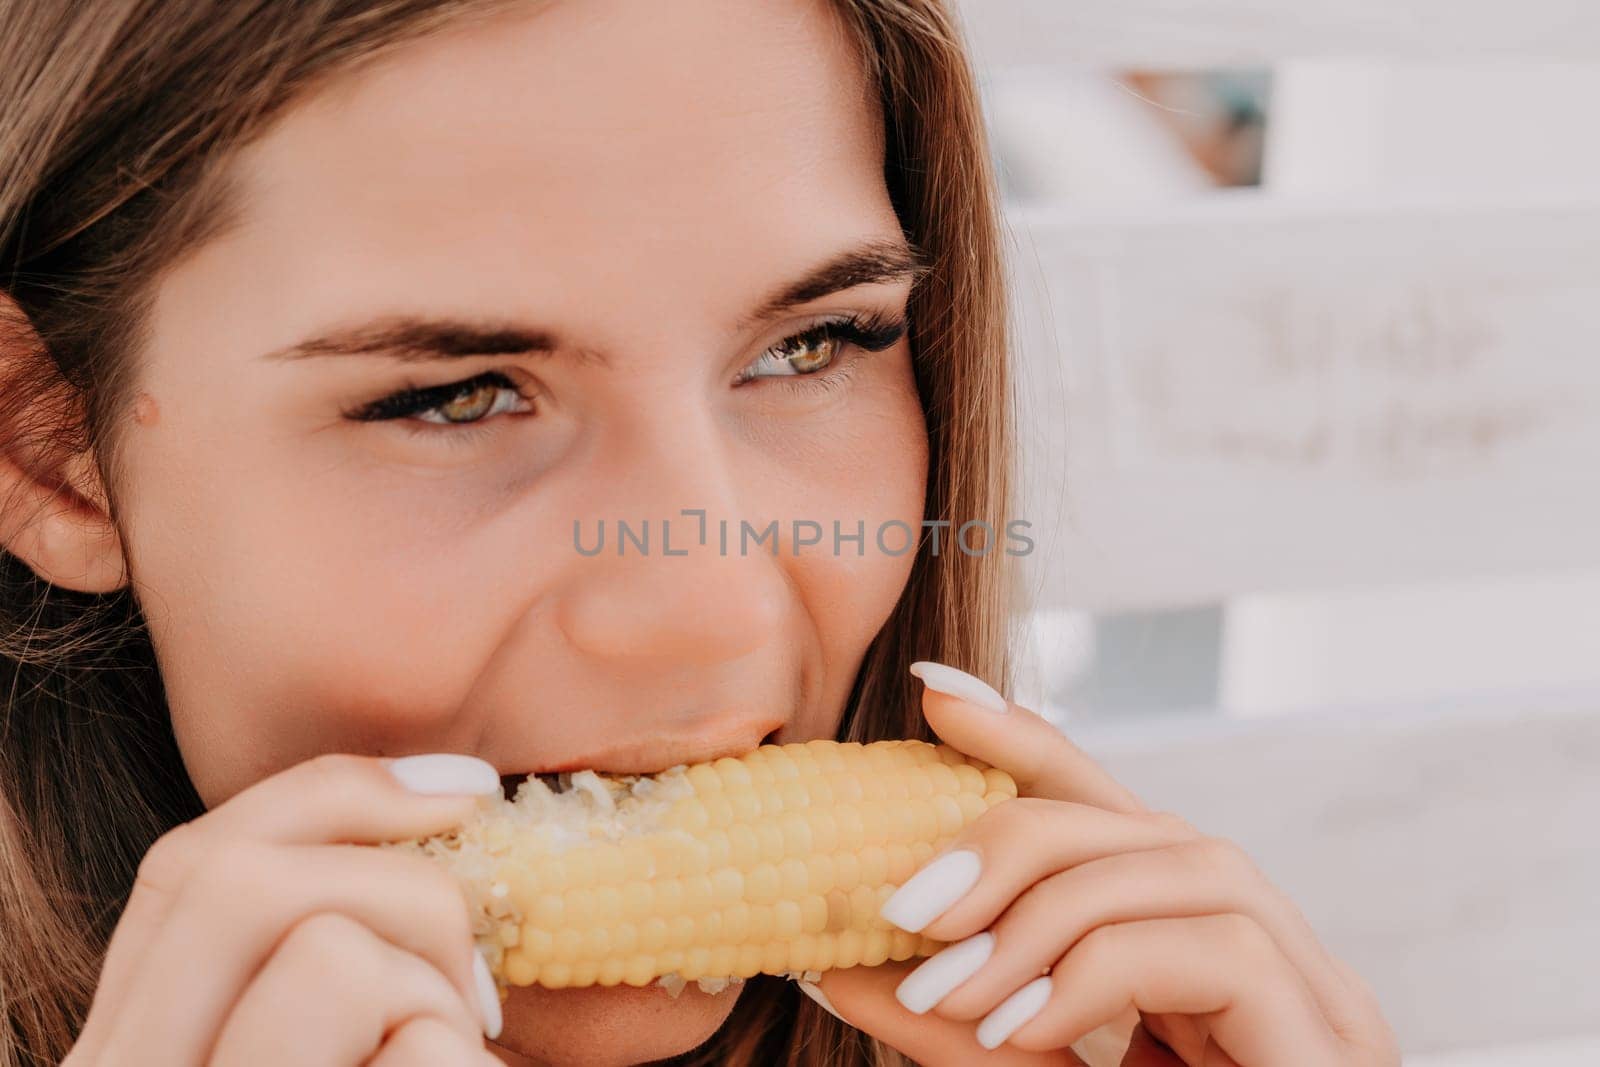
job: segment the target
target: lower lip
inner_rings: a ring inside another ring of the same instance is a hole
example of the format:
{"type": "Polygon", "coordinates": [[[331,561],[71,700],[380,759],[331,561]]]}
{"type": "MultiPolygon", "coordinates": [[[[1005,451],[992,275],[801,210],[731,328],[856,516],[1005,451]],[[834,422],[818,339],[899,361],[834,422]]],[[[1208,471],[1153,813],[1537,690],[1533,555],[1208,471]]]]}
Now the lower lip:
{"type": "MultiPolygon", "coordinates": [[[[524,987],[512,986],[507,1001],[522,1001],[534,1010],[580,1011],[592,1006],[610,1011],[626,1007],[661,1010],[672,1004],[704,1003],[716,1000],[734,1001],[744,984],[731,984],[718,994],[708,994],[689,982],[676,998],[663,986],[653,983],[642,987],[621,984],[609,987],[595,985],[583,987],[552,990],[536,985],[524,987]]],[[[508,1011],[517,1009],[508,1003],[508,1011]]]]}

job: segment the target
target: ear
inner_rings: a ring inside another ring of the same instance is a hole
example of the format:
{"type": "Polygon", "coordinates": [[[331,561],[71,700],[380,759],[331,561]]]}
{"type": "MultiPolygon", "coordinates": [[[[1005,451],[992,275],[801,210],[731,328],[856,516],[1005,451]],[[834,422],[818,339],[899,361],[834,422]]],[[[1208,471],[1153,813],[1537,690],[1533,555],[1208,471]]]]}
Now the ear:
{"type": "MultiPolygon", "coordinates": [[[[63,407],[51,401],[35,410],[15,411],[0,429],[0,545],[28,565],[38,576],[55,585],[88,593],[107,593],[122,587],[128,579],[122,541],[110,516],[109,504],[92,451],[69,453],[41,442],[49,436],[28,433],[22,426],[42,411],[60,411],[63,407]]],[[[30,375],[21,374],[24,360],[47,358],[39,354],[37,335],[28,326],[19,331],[17,306],[0,291],[0,317],[5,320],[0,333],[0,396],[15,396],[30,375]]]]}

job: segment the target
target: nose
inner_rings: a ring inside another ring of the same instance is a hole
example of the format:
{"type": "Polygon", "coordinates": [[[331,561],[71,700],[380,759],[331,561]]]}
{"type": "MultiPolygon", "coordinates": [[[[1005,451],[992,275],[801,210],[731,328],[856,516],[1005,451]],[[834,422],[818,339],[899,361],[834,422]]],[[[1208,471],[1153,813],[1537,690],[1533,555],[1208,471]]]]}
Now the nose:
{"type": "Polygon", "coordinates": [[[780,637],[789,607],[790,589],[770,538],[762,545],[740,537],[741,518],[758,533],[777,516],[750,516],[741,511],[742,492],[732,465],[724,460],[728,448],[704,422],[692,433],[681,420],[653,440],[636,424],[627,456],[612,452],[622,470],[602,483],[614,487],[604,498],[604,513],[582,520],[574,536],[582,555],[554,609],[556,623],[574,650],[598,658],[634,661],[660,660],[700,666],[737,659],[780,637]],[[683,512],[704,509],[704,516],[683,512]]]}
{"type": "MultiPolygon", "coordinates": [[[[567,641],[577,650],[600,658],[661,659],[700,664],[732,660],[753,651],[776,636],[784,616],[784,597],[772,559],[738,558],[735,540],[730,537],[730,555],[720,554],[715,530],[708,530],[707,546],[698,545],[698,520],[681,518],[668,526],[651,516],[648,552],[632,558],[616,559],[615,523],[607,523],[605,542],[594,573],[583,576],[561,599],[556,616],[567,641]],[[663,528],[670,528],[671,556],[663,554],[663,528]],[[677,556],[680,546],[687,548],[687,555],[677,556]]],[[[624,552],[639,552],[630,538],[624,552]]],[[[594,524],[587,524],[589,537],[595,537],[594,524]]],[[[636,535],[641,524],[629,523],[636,535]]]]}

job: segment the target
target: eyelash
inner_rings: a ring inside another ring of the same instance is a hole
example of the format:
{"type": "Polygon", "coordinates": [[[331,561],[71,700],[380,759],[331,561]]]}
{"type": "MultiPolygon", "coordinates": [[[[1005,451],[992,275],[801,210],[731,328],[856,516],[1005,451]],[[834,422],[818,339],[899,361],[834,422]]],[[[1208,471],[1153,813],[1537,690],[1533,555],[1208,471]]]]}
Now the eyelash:
{"type": "MultiPolygon", "coordinates": [[[[788,388],[833,390],[846,383],[860,352],[881,352],[898,342],[909,330],[906,318],[875,313],[826,320],[788,337],[763,352],[758,360],[776,351],[839,341],[843,346],[830,362],[819,370],[791,375],[757,375],[735,378],[736,386],[766,378],[782,378],[788,388]]],[[[487,385],[519,392],[514,382],[501,371],[490,371],[456,382],[426,388],[408,383],[403,389],[345,414],[355,421],[397,421],[407,433],[417,436],[446,438],[452,443],[469,444],[494,430],[486,425],[492,421],[488,415],[472,422],[436,423],[411,418],[433,410],[487,385]]]]}

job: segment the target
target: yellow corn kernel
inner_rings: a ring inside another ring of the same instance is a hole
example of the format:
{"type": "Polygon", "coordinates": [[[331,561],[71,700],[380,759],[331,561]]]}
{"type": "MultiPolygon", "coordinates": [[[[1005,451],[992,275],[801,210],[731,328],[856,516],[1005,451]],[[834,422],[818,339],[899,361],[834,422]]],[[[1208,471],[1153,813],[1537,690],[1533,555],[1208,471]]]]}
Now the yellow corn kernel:
{"type": "Polygon", "coordinates": [[[819,894],[826,892],[834,883],[836,869],[832,856],[822,853],[815,853],[806,860],[808,893],[819,894]]]}
{"type": "Polygon", "coordinates": [[[809,943],[813,954],[811,965],[808,969],[820,971],[830,969],[836,965],[835,961],[837,956],[836,947],[837,938],[829,937],[812,937],[809,943]]]}
{"type": "Polygon", "coordinates": [[[824,898],[816,894],[809,894],[802,899],[800,903],[802,922],[802,929],[807,933],[819,933],[826,929],[828,916],[828,907],[824,898]]]}
{"type": "Polygon", "coordinates": [[[1017,789],[1014,779],[1005,771],[991,767],[983,772],[988,791],[1005,793],[1014,798],[1017,794],[1017,789]]]}
{"type": "Polygon", "coordinates": [[[683,892],[682,909],[693,917],[708,913],[712,908],[714,893],[711,879],[707,874],[692,875],[682,880],[683,892]]]}
{"type": "Polygon", "coordinates": [[[861,850],[860,856],[861,870],[862,887],[882,884],[888,880],[888,862],[884,846],[872,845],[861,850]]]}
{"type": "Polygon", "coordinates": [[[988,786],[981,772],[970,764],[962,764],[954,767],[954,771],[958,780],[961,784],[963,793],[971,793],[981,797],[988,790],[988,786]]]}
{"type": "Polygon", "coordinates": [[[425,853],[447,862],[474,844],[473,886],[492,878],[497,909],[477,924],[501,951],[488,954],[498,982],[552,988],[646,984],[672,974],[686,980],[740,978],[879,963],[932,954],[942,943],[895,928],[878,914],[884,899],[977,817],[1018,792],[1010,774],[941,745],[909,740],[861,744],[819,740],[758,748],[747,754],[608,783],[620,798],[607,810],[584,789],[527,800],[534,790],[518,794],[525,811],[512,818],[508,801],[461,829],[452,849],[425,853]],[[554,804],[561,832],[543,833],[534,803],[554,804]]]}
{"type": "Polygon", "coordinates": [[[539,965],[524,955],[505,960],[505,978],[510,984],[519,985],[532,985],[537,978],[539,965]]]}
{"type": "Polygon", "coordinates": [[[897,885],[907,881],[916,868],[910,848],[906,844],[897,843],[886,848],[887,866],[886,877],[888,882],[897,885]]]}
{"type": "Polygon", "coordinates": [[[737,959],[737,950],[734,946],[726,945],[718,945],[712,950],[707,970],[708,974],[714,976],[729,976],[736,973],[737,959]]]}
{"type": "MultiPolygon", "coordinates": [[[[625,970],[624,981],[628,984],[634,986],[644,986],[659,977],[654,956],[647,954],[633,956],[628,962],[625,970]]],[[[530,981],[516,984],[534,984],[530,981]]],[[[508,980],[510,975],[508,970],[508,980]]]]}

